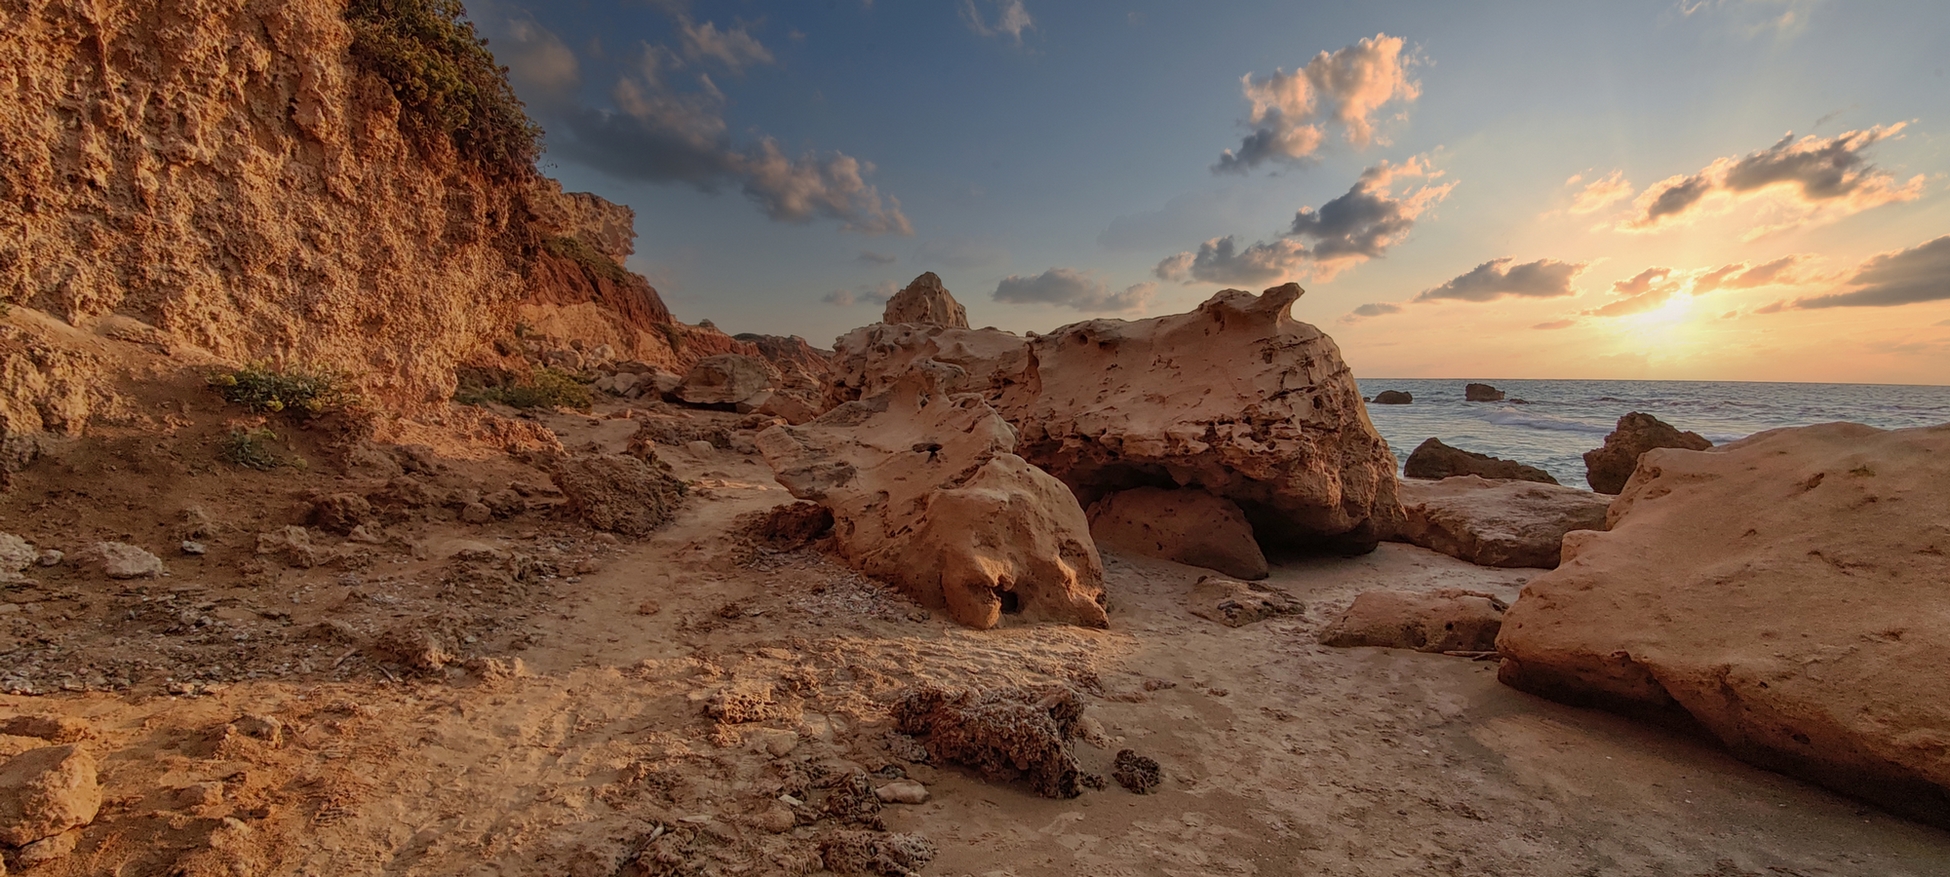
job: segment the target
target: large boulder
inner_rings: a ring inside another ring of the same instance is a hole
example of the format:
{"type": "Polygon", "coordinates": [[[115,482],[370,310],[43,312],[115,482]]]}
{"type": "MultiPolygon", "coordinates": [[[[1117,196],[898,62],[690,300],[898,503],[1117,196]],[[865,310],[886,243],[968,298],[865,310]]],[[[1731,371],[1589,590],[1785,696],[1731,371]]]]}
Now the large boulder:
{"type": "Polygon", "coordinates": [[[0,844],[17,848],[93,822],[102,803],[102,792],[98,783],[96,761],[76,744],[31,749],[14,756],[0,767],[0,844]]]}
{"type": "Polygon", "coordinates": [[[611,454],[582,454],[559,459],[551,470],[551,480],[567,496],[569,512],[594,528],[634,537],[646,536],[670,522],[680,508],[687,491],[686,484],[671,474],[670,468],[647,449],[640,449],[642,457],[611,454]]]}
{"type": "Polygon", "coordinates": [[[1412,404],[1413,400],[1412,394],[1404,391],[1386,390],[1377,394],[1372,401],[1376,404],[1412,404]]]}
{"type": "Polygon", "coordinates": [[[1236,504],[1197,489],[1166,490],[1151,486],[1111,494],[1090,507],[1089,516],[1091,533],[1100,546],[1110,546],[1138,554],[1211,569],[1236,578],[1261,580],[1269,575],[1268,563],[1244,514],[1236,504]]]}
{"type": "Polygon", "coordinates": [[[1396,538],[1482,566],[1555,568],[1559,564],[1562,539],[1569,531],[1604,529],[1610,498],[1575,488],[1518,481],[1494,481],[1475,476],[1459,476],[1436,481],[1405,480],[1398,486],[1405,520],[1396,538]]]}
{"type": "Polygon", "coordinates": [[[804,427],[776,426],[758,435],[757,444],[779,480],[795,497],[820,503],[833,511],[835,544],[840,554],[862,572],[893,584],[930,607],[943,609],[958,622],[982,630],[996,625],[1004,614],[1106,627],[1102,564],[1081,507],[1063,484],[1009,451],[1016,445],[1014,430],[978,395],[939,392],[935,373],[943,367],[930,364],[882,395],[840,406],[804,427]]]}
{"type": "Polygon", "coordinates": [[[1360,593],[1342,616],[1319,634],[1319,642],[1330,647],[1375,647],[1409,649],[1426,652],[1483,652],[1493,650],[1508,605],[1494,595],[1461,589],[1448,588],[1425,592],[1389,590],[1360,593]]]}
{"type": "Polygon", "coordinates": [[[778,382],[777,372],[763,360],[739,354],[720,354],[701,359],[691,367],[674,394],[680,401],[691,404],[715,406],[734,405],[754,398],[776,386],[778,382]]]}
{"type": "Polygon", "coordinates": [[[1498,643],[1503,682],[1557,700],[1680,720],[1714,735],[1739,756],[1944,825],[1950,817],[1950,576],[1950,426],[1884,431],[1851,423],[1768,431],[1708,452],[1651,450],[1611,509],[1610,531],[1571,534],[1562,566],[1531,581],[1507,614],[1498,643]]]}
{"type": "Polygon", "coordinates": [[[883,322],[889,324],[929,324],[952,328],[970,328],[965,309],[949,292],[934,272],[924,272],[888,300],[883,313],[883,322]]]}
{"type": "Polygon", "coordinates": [[[1485,478],[1529,481],[1556,485],[1557,481],[1544,470],[1512,461],[1448,446],[1437,438],[1431,437],[1416,447],[1405,462],[1403,472],[1406,477],[1437,480],[1458,476],[1470,475],[1485,478]]]}
{"type": "Polygon", "coordinates": [[[1144,485],[1196,487],[1242,507],[1264,545],[1359,552],[1370,550],[1399,521],[1394,457],[1370,421],[1354,380],[1332,339],[1315,327],[1292,319],[1288,309],[1304,291],[1291,282],[1256,295],[1237,289],[1222,290],[1190,313],[1133,321],[1102,319],[1072,324],[1031,340],[1029,374],[1003,390],[998,408],[1022,432],[1016,452],[1064,481],[1087,504],[1116,491],[1144,485]]]}
{"type": "Polygon", "coordinates": [[[1683,432],[1649,414],[1633,412],[1620,418],[1613,432],[1607,435],[1603,447],[1586,452],[1583,456],[1587,469],[1587,481],[1594,491],[1607,494],[1617,494],[1623,489],[1644,453],[1656,448],[1677,448],[1689,450],[1703,450],[1713,447],[1712,442],[1694,432],[1683,432]]]}
{"type": "Polygon", "coordinates": [[[1491,385],[1480,383],[1468,383],[1465,387],[1465,400],[1472,402],[1487,402],[1502,401],[1506,398],[1506,394],[1491,385]]]}

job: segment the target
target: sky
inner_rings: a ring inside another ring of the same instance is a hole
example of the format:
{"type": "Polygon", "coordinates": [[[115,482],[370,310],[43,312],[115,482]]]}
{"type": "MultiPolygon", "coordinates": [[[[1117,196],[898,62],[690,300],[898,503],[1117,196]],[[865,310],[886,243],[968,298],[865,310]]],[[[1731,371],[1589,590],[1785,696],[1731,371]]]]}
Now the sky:
{"type": "Polygon", "coordinates": [[[1937,0],[1671,0],[1539,3],[999,0],[813,0],[709,3],[680,0],[467,0],[466,8],[546,134],[545,173],[635,209],[639,239],[629,266],[650,278],[679,318],[737,332],[801,335],[817,345],[878,318],[883,299],[925,270],[938,273],[978,326],[1039,332],[1092,317],[1134,319],[1189,310],[1221,288],[1261,289],[1296,280],[1308,291],[1292,313],[1332,334],[1357,376],[1950,383],[1950,5],[1937,0]]]}

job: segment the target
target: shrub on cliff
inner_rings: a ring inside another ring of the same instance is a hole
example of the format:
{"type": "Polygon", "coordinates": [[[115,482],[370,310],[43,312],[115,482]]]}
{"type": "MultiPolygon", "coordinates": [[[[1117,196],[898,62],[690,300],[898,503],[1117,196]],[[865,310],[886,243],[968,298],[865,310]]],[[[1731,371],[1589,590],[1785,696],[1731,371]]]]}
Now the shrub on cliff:
{"type": "Polygon", "coordinates": [[[385,79],[405,109],[400,120],[411,135],[426,139],[448,137],[460,154],[494,176],[515,177],[531,174],[540,151],[541,128],[530,120],[508,82],[505,68],[497,65],[484,40],[479,37],[459,0],[351,0],[345,14],[355,33],[351,52],[358,63],[385,79]]]}
{"type": "Polygon", "coordinates": [[[477,405],[492,402],[520,409],[564,407],[585,411],[593,405],[594,397],[590,387],[566,372],[544,367],[535,370],[529,379],[517,383],[495,386],[464,388],[453,397],[460,404],[477,405]]]}
{"type": "Polygon", "coordinates": [[[220,372],[209,378],[208,383],[229,402],[240,404],[256,415],[288,412],[301,417],[312,417],[350,405],[356,400],[343,377],[323,372],[278,370],[264,363],[251,363],[234,370],[220,372]]]}

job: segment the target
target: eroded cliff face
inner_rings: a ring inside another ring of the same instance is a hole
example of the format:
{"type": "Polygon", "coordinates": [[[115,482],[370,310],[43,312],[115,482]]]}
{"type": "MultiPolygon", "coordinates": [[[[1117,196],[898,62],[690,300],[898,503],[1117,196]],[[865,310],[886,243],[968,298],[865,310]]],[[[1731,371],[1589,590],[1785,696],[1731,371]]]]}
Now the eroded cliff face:
{"type": "Polygon", "coordinates": [[[493,178],[440,143],[429,147],[402,134],[399,103],[387,83],[352,62],[352,35],[339,0],[0,0],[0,230],[0,299],[82,326],[116,313],[153,325],[171,342],[193,344],[227,360],[264,359],[344,372],[380,404],[406,410],[444,400],[453,390],[454,366],[511,328],[535,243],[526,181],[493,178]]]}

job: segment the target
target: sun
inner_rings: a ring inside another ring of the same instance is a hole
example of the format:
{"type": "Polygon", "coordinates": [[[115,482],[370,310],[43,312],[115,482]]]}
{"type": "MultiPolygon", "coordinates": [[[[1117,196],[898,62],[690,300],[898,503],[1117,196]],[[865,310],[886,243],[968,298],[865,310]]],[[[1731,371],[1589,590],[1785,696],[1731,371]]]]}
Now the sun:
{"type": "Polygon", "coordinates": [[[1690,346],[1693,339],[1694,296],[1676,292],[1660,308],[1622,318],[1620,322],[1621,333],[1631,338],[1636,346],[1644,352],[1672,354],[1690,346]]]}

